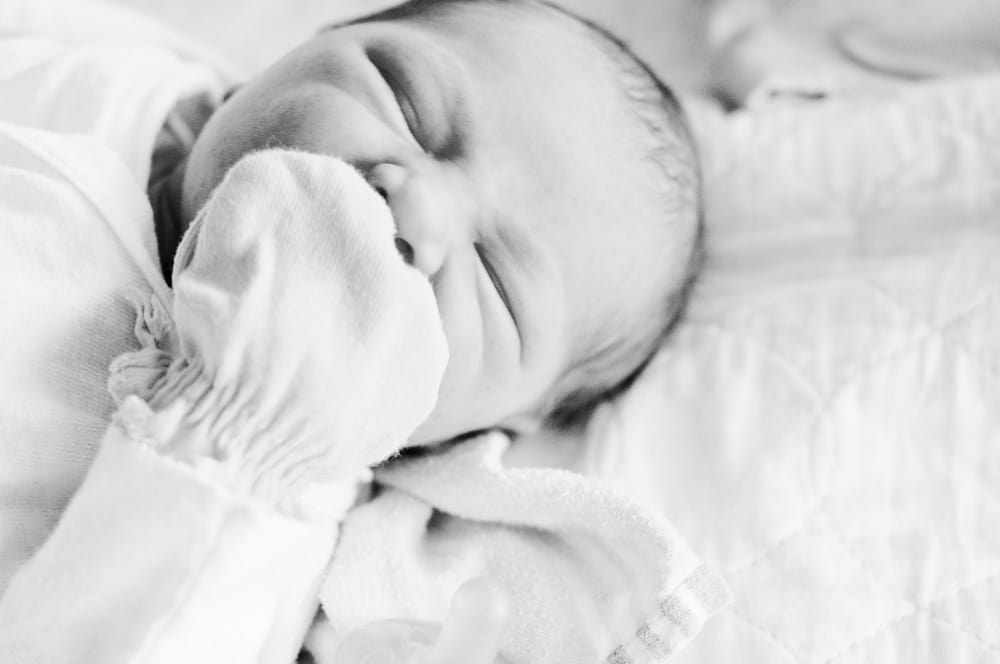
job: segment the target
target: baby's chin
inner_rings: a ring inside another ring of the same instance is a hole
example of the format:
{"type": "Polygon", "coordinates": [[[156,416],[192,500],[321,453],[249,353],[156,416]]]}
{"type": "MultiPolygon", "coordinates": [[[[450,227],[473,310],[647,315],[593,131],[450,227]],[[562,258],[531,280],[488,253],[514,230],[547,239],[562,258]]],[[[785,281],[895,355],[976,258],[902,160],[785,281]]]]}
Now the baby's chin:
{"type": "Polygon", "coordinates": [[[478,424],[469,417],[469,409],[451,405],[449,400],[445,402],[439,402],[429,417],[417,428],[404,445],[404,449],[412,448],[431,447],[459,438],[466,437],[474,433],[493,428],[490,424],[478,424]]]}
{"type": "Polygon", "coordinates": [[[432,447],[453,439],[461,437],[467,433],[458,423],[450,422],[445,413],[440,413],[437,407],[430,417],[414,431],[403,446],[404,449],[432,447]]]}
{"type": "MultiPolygon", "coordinates": [[[[409,438],[404,448],[434,447],[446,442],[472,437],[488,431],[501,431],[516,436],[526,435],[538,431],[543,420],[542,416],[531,414],[511,414],[512,409],[504,409],[500,402],[493,402],[489,411],[477,409],[477,405],[482,405],[486,399],[471,399],[459,393],[459,397],[440,401],[426,421],[419,426],[409,438]]],[[[466,390],[465,395],[472,395],[475,390],[466,390]]]]}

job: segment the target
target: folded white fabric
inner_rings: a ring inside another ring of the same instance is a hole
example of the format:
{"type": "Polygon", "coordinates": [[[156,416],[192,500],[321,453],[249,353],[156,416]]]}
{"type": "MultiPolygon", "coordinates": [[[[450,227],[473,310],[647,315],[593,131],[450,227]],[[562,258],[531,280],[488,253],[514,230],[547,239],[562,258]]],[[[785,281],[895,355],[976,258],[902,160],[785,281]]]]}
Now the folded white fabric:
{"type": "Polygon", "coordinates": [[[445,452],[392,463],[376,472],[377,493],[371,501],[351,512],[342,526],[340,541],[320,597],[328,622],[315,627],[308,644],[313,655],[323,664],[335,664],[338,645],[350,631],[371,621],[396,618],[441,622],[456,588],[471,577],[486,575],[507,590],[513,602],[513,622],[502,654],[510,661],[537,664],[633,663],[665,661],[696,634],[706,619],[729,602],[728,589],[688,548],[664,517],[584,476],[553,468],[505,468],[501,459],[509,441],[502,434],[494,433],[456,444],[445,452]]]}

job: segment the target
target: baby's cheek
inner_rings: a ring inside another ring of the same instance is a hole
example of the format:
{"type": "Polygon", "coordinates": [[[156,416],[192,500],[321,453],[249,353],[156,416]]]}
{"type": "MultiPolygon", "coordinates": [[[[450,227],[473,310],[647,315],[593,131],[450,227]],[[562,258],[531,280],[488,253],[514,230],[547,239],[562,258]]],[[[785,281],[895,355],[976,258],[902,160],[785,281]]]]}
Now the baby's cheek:
{"type": "MultiPolygon", "coordinates": [[[[484,328],[490,324],[477,299],[477,289],[469,287],[453,273],[441,275],[436,281],[435,292],[449,351],[449,359],[442,381],[436,406],[430,417],[417,431],[412,440],[418,442],[438,442],[468,433],[501,425],[506,418],[517,410],[523,398],[522,375],[515,335],[509,330],[484,328]]],[[[498,327],[503,321],[493,321],[498,327]]]]}
{"type": "Polygon", "coordinates": [[[448,361],[440,386],[436,405],[430,416],[417,430],[411,438],[411,444],[424,444],[443,441],[468,431],[470,423],[475,419],[478,399],[476,380],[478,369],[477,358],[482,355],[476,341],[480,337],[474,320],[453,315],[454,309],[441,301],[439,296],[439,309],[442,313],[442,323],[448,345],[448,361]]]}
{"type": "Polygon", "coordinates": [[[461,353],[457,355],[453,353],[441,384],[438,401],[431,415],[417,430],[411,439],[411,443],[419,445],[441,442],[471,433],[501,426],[510,415],[515,412],[518,399],[510,381],[503,378],[494,379],[489,372],[484,371],[478,354],[461,353]]]}

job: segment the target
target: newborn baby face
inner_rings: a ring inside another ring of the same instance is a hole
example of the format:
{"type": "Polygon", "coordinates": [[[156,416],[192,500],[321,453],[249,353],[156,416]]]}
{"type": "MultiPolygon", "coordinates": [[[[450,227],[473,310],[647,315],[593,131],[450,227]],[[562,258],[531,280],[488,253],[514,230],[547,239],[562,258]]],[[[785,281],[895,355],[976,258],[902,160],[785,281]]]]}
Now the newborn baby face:
{"type": "Polygon", "coordinates": [[[332,155],[353,164],[387,200],[397,227],[399,252],[432,282],[451,355],[435,412],[413,437],[413,443],[434,442],[492,426],[520,429],[540,420],[563,378],[584,355],[599,348],[605,329],[631,317],[631,301],[662,259],[649,237],[651,200],[625,131],[629,116],[610,66],[592,44],[549,10],[488,4],[458,4],[433,7],[411,15],[388,14],[321,32],[238,91],[213,116],[191,153],[183,183],[183,215],[190,220],[232,163],[249,151],[278,146],[332,155]]]}

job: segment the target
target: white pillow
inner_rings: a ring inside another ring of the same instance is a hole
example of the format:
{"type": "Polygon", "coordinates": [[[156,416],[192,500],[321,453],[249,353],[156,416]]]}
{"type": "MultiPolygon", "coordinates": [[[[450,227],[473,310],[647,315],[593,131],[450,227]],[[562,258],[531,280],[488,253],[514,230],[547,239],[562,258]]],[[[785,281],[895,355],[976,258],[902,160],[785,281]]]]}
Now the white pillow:
{"type": "Polygon", "coordinates": [[[982,76],[845,99],[806,103],[783,100],[730,116],[709,109],[693,108],[705,166],[709,260],[684,323],[631,391],[599,414],[587,441],[588,469],[660,506],[705,560],[725,574],[737,598],[731,610],[710,623],[680,661],[798,662],[841,661],[997,661],[1000,650],[1000,491],[1000,113],[1000,76],[982,76]]]}

